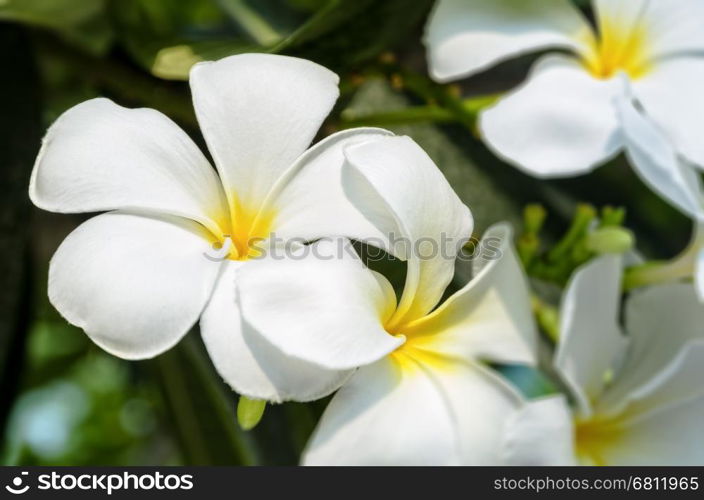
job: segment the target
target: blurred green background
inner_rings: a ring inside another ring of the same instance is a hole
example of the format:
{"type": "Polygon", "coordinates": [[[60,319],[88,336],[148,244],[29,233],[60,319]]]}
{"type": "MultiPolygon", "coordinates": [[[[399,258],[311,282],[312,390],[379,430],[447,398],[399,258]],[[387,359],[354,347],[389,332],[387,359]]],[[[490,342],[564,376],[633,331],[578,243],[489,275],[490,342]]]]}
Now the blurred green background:
{"type": "MultiPolygon", "coordinates": [[[[494,158],[473,133],[477,107],[521,81],[534,57],[514,61],[456,85],[440,86],[427,79],[421,36],[433,0],[0,0],[0,52],[2,111],[0,115],[0,288],[0,424],[3,428],[2,455],[3,464],[100,465],[215,464],[294,464],[327,401],[269,406],[260,425],[248,433],[238,428],[235,413],[237,398],[215,374],[196,331],[172,351],[149,361],[127,362],[103,353],[79,330],[66,323],[46,300],[47,262],[62,239],[87,216],[53,215],[32,207],[27,196],[28,177],[44,131],[64,110],[91,97],[106,96],[127,107],[153,107],[170,116],[203,146],[191,106],[186,76],[193,63],[243,52],[267,51],[309,58],[340,73],[342,97],[321,131],[321,136],[349,126],[376,125],[410,135],[426,149],[476,216],[478,234],[495,221],[509,220],[520,229],[522,208],[535,201],[548,208],[547,239],[559,236],[569,224],[578,201],[627,208],[627,225],[637,233],[639,249],[648,257],[670,257],[686,246],[690,223],[644,188],[621,158],[585,177],[548,182],[535,180],[494,158]]],[[[506,372],[530,395],[546,390],[543,379],[507,368],[506,372]]],[[[467,279],[467,269],[459,268],[457,282],[467,279]]],[[[404,270],[389,268],[399,282],[404,270]]]]}

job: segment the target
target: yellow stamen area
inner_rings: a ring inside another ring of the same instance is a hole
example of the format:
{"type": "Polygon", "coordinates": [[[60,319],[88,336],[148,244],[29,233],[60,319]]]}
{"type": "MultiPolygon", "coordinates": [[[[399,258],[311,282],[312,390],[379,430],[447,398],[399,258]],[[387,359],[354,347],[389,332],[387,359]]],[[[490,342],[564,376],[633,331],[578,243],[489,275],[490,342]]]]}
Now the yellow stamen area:
{"type": "Polygon", "coordinates": [[[603,466],[608,465],[606,455],[609,448],[617,444],[623,435],[624,428],[623,424],[619,418],[603,418],[595,417],[595,418],[584,420],[577,420],[575,423],[576,432],[575,437],[576,452],[581,462],[592,465],[603,466]]]}
{"type": "Polygon", "coordinates": [[[211,217],[222,230],[222,234],[216,235],[213,240],[214,244],[222,246],[228,238],[233,242],[229,255],[230,260],[246,260],[261,255],[263,249],[261,245],[264,240],[268,239],[271,233],[276,215],[276,211],[271,208],[254,208],[250,205],[241,203],[234,194],[231,198],[230,215],[220,212],[216,213],[211,217]]]}
{"type": "Polygon", "coordinates": [[[620,71],[624,71],[631,79],[637,79],[647,74],[651,68],[651,62],[647,28],[641,23],[632,26],[614,19],[602,18],[599,23],[599,37],[589,37],[590,53],[582,57],[583,63],[592,75],[600,79],[610,79],[620,71]]]}
{"type": "Polygon", "coordinates": [[[390,354],[391,358],[402,371],[409,373],[419,370],[423,366],[434,371],[448,371],[457,366],[458,360],[451,356],[444,354],[442,349],[438,349],[441,338],[440,334],[432,332],[425,332],[419,333],[417,328],[404,328],[405,325],[398,325],[391,329],[387,329],[391,335],[403,334],[406,338],[406,342],[390,354]]]}
{"type": "Polygon", "coordinates": [[[450,357],[429,349],[421,348],[415,346],[412,340],[408,341],[391,353],[391,358],[404,372],[409,373],[420,369],[421,365],[436,371],[449,371],[456,365],[457,361],[450,357]]]}

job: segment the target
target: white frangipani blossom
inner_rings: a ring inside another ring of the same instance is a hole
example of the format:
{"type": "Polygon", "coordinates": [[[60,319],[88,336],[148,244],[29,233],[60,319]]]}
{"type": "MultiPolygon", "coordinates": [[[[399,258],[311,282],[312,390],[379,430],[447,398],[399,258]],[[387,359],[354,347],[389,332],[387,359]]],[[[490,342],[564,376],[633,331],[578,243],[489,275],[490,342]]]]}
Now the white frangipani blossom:
{"type": "MultiPolygon", "coordinates": [[[[234,270],[248,266],[274,233],[283,241],[298,237],[305,241],[336,234],[363,239],[383,236],[346,201],[340,181],[344,147],[390,134],[378,129],[355,129],[333,135],[306,150],[339,95],[337,75],[310,61],[281,56],[248,54],[196,65],[189,76],[195,111],[217,171],[187,135],[167,117],[152,109],[125,109],[104,98],[87,101],[65,112],[47,132],[31,178],[30,197],[39,208],[64,213],[107,211],[82,224],[64,240],[50,263],[49,294],[51,302],[68,321],[82,328],[96,344],[112,354],[129,360],[153,357],[175,345],[200,318],[202,336],[216,368],[234,390],[249,397],[276,401],[316,399],[336,389],[349,375],[349,371],[329,370],[284,355],[241,322],[234,295],[234,270]],[[222,260],[212,247],[222,246],[222,260]]],[[[390,339],[385,348],[392,349],[396,341],[390,339]]],[[[351,355],[348,368],[356,364],[351,355]]]]}
{"type": "MultiPolygon", "coordinates": [[[[620,256],[603,256],[589,263],[574,275],[565,294],[561,308],[561,334],[554,362],[556,369],[571,392],[575,405],[571,413],[561,398],[549,398],[532,404],[522,423],[522,427],[545,429],[543,422],[550,418],[553,428],[563,428],[550,439],[563,442],[552,457],[553,464],[614,465],[704,465],[704,387],[701,382],[704,371],[704,311],[692,285],[676,283],[643,288],[631,294],[625,305],[625,336],[619,325],[622,262],[620,256]]],[[[517,449],[525,449],[539,442],[528,437],[517,449]]]]}
{"type": "Polygon", "coordinates": [[[505,426],[522,404],[520,396],[482,361],[533,364],[535,357],[535,334],[525,279],[511,245],[511,230],[503,224],[489,228],[480,246],[486,251],[474,263],[475,279],[437,306],[453,276],[457,251],[472,233],[473,222],[469,209],[464,206],[430,158],[407,137],[390,137],[346,147],[342,179],[345,193],[359,210],[379,228],[393,227],[393,236],[419,246],[395,251],[408,261],[405,286],[399,300],[385,277],[366,268],[355,254],[339,254],[339,241],[320,241],[311,247],[305,260],[260,260],[237,271],[238,301],[244,318],[272,344],[288,355],[330,370],[345,370],[356,365],[363,351],[369,354],[367,361],[336,394],[321,419],[302,459],[304,464],[487,464],[504,463],[505,426]],[[374,345],[395,343],[388,355],[378,356],[374,345]]]}
{"type": "MultiPolygon", "coordinates": [[[[596,28],[591,24],[570,0],[438,0],[427,27],[426,38],[431,75],[439,81],[448,81],[476,74],[502,61],[522,55],[552,49],[564,51],[547,54],[538,60],[525,83],[499,100],[497,104],[482,113],[479,124],[483,138],[498,155],[534,175],[544,177],[575,175],[587,172],[618,154],[624,147],[624,124],[619,118],[617,107],[621,101],[638,103],[640,113],[647,115],[672,142],[677,153],[696,165],[704,166],[704,145],[700,132],[704,124],[704,100],[700,97],[704,84],[704,31],[700,28],[704,13],[704,3],[699,0],[593,0],[596,28]]],[[[658,172],[647,171],[647,165],[636,165],[655,185],[660,179],[658,172]]]]}

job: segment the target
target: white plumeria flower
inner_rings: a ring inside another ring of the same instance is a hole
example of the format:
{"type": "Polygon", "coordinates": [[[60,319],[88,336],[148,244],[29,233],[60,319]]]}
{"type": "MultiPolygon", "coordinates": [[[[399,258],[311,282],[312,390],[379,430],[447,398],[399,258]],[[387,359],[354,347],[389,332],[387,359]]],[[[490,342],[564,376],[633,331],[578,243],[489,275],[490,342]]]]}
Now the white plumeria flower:
{"type": "MultiPolygon", "coordinates": [[[[704,371],[704,310],[691,284],[665,284],[642,289],[632,294],[625,305],[625,336],[619,325],[622,262],[620,256],[605,256],[592,261],[576,273],[569,284],[561,308],[561,336],[555,358],[555,367],[571,393],[575,408],[570,415],[562,399],[550,398],[534,403],[522,422],[522,428],[532,430],[532,435],[537,436],[545,421],[550,418],[553,429],[563,429],[551,438],[562,443],[554,446],[553,462],[558,464],[611,465],[704,465],[704,387],[701,382],[704,371]]],[[[538,443],[538,439],[523,441],[516,432],[516,441],[524,446],[538,443]]]]}
{"type": "Polygon", "coordinates": [[[679,153],[697,165],[704,166],[704,145],[699,132],[704,124],[704,100],[700,97],[704,82],[704,31],[700,28],[704,13],[704,3],[699,0],[593,0],[596,16],[596,31],[570,0],[439,0],[428,24],[426,35],[431,75],[439,81],[447,81],[471,75],[516,56],[551,49],[560,49],[568,52],[547,54],[537,62],[525,83],[481,114],[479,127],[486,142],[498,155],[534,175],[544,177],[574,175],[587,172],[618,154],[624,146],[623,127],[617,114],[616,102],[630,97],[624,91],[624,81],[632,87],[634,97],[643,109],[668,136],[679,153]]]}
{"type": "Polygon", "coordinates": [[[482,244],[487,251],[496,253],[475,261],[475,278],[437,307],[453,275],[457,252],[472,232],[473,218],[432,161],[417,144],[405,137],[392,137],[346,147],[342,186],[352,202],[379,228],[392,228],[394,238],[410,242],[417,250],[396,250],[408,260],[404,290],[398,302],[392,286],[384,277],[367,269],[355,255],[335,253],[336,242],[322,241],[302,261],[260,261],[238,271],[237,285],[242,316],[273,345],[288,355],[335,371],[357,366],[361,351],[368,353],[368,363],[361,367],[335,396],[323,416],[303,456],[303,464],[486,464],[503,462],[504,425],[523,402],[516,392],[481,361],[532,364],[535,358],[535,335],[526,283],[510,242],[511,230],[502,224],[488,230],[482,244]]]}
{"type": "Polygon", "coordinates": [[[336,234],[363,239],[382,235],[345,200],[340,180],[344,146],[390,134],[379,129],[358,129],[337,133],[305,151],[339,95],[337,75],[310,61],[281,56],[249,54],[196,65],[189,76],[195,111],[218,173],[188,136],[167,117],[151,109],[125,109],[104,98],[87,101],[65,112],[47,132],[31,178],[30,197],[37,206],[58,213],[109,211],[87,221],[68,236],[52,258],[49,274],[49,299],[67,320],[83,329],[97,345],[120,358],[139,359],[153,357],[175,345],[200,318],[201,334],[216,368],[234,390],[249,397],[274,401],[315,399],[337,388],[350,372],[326,370],[283,355],[241,322],[234,297],[234,270],[247,266],[273,234],[283,241],[298,237],[305,241],[336,234]],[[223,245],[222,260],[212,245],[223,245]]]}

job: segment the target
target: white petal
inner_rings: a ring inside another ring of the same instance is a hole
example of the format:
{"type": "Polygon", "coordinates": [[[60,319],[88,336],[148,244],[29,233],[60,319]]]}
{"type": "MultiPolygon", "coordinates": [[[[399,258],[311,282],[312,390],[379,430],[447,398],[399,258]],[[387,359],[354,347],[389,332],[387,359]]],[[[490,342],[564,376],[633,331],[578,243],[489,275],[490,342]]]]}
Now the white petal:
{"type": "Polygon", "coordinates": [[[690,216],[704,220],[704,192],[699,173],[679,157],[670,142],[660,130],[628,100],[622,100],[618,102],[619,115],[623,126],[627,154],[632,165],[643,181],[670,203],[690,216]]]}
{"type": "Polygon", "coordinates": [[[251,261],[240,269],[235,281],[239,291],[238,298],[244,319],[261,335],[287,355],[333,370],[345,370],[371,363],[386,355],[403,343],[404,338],[392,336],[385,331],[383,325],[393,310],[395,299],[388,283],[384,284],[361,263],[346,239],[322,240],[304,248],[301,253],[292,252],[285,258],[279,256],[251,261]]]}
{"type": "Polygon", "coordinates": [[[603,80],[593,78],[578,61],[564,56],[547,56],[538,62],[524,85],[481,114],[479,125],[484,140],[501,157],[531,174],[540,177],[570,176],[587,172],[614,156],[622,147],[618,121],[613,102],[622,92],[622,81],[618,78],[603,80]]]}
{"type": "MultiPolygon", "coordinates": [[[[674,358],[654,377],[642,383],[636,390],[632,390],[620,401],[615,402],[624,405],[628,403],[628,414],[643,414],[658,410],[667,406],[679,404],[683,401],[698,397],[704,397],[704,388],[701,383],[704,364],[704,334],[701,338],[694,340],[683,346],[674,358]]],[[[618,382],[614,386],[614,392],[618,395],[622,394],[618,382]]],[[[603,406],[607,407],[609,403],[607,396],[603,406]]]]}
{"type": "Polygon", "coordinates": [[[431,364],[408,357],[402,353],[362,368],[337,393],[324,413],[303,457],[304,465],[495,465],[500,462],[500,447],[508,419],[518,407],[519,399],[515,393],[494,375],[477,365],[456,362],[438,369],[431,364]]]}
{"type": "Polygon", "coordinates": [[[614,28],[625,32],[629,30],[640,30],[645,38],[650,57],[655,58],[662,58],[682,54],[704,51],[704,33],[701,29],[701,20],[704,16],[704,4],[698,0],[595,0],[596,6],[599,13],[599,24],[603,27],[605,22],[614,28]]]}
{"type": "Polygon", "coordinates": [[[586,50],[593,33],[589,25],[579,11],[568,0],[542,0],[538,2],[523,2],[512,0],[438,0],[426,28],[425,41],[428,51],[429,65],[432,77],[439,81],[446,81],[470,75],[513,57],[550,48],[586,50]]]}
{"type": "Polygon", "coordinates": [[[573,417],[567,402],[563,396],[551,396],[528,402],[517,411],[509,422],[503,447],[504,459],[504,465],[517,466],[555,466],[576,465],[576,457],[574,447],[574,436],[573,417]]]}
{"type": "MultiPolygon", "coordinates": [[[[451,409],[457,425],[462,465],[503,465],[502,447],[510,418],[522,403],[520,395],[501,377],[476,363],[456,364],[438,369],[429,364],[426,369],[444,393],[448,405],[451,409]]],[[[417,398],[414,405],[420,406],[427,403],[417,398]]],[[[407,409],[412,403],[406,403],[407,409]]]]}
{"type": "Polygon", "coordinates": [[[383,248],[387,246],[384,234],[364,217],[349,201],[343,192],[342,183],[342,168],[345,161],[343,150],[347,146],[388,136],[394,134],[381,129],[359,128],[339,132],[328,137],[304,153],[277,183],[276,191],[269,201],[277,215],[273,224],[277,236],[283,241],[289,241],[296,238],[306,241],[310,241],[327,236],[342,236],[370,242],[376,240],[380,241],[377,246],[383,248]]]}
{"type": "Polygon", "coordinates": [[[400,303],[389,326],[398,325],[424,316],[439,302],[454,273],[454,265],[458,251],[471,236],[473,221],[470,211],[460,200],[440,171],[424,151],[408,137],[388,137],[348,147],[344,152],[349,163],[343,169],[343,183],[345,192],[354,205],[373,223],[392,240],[396,239],[399,244],[393,245],[392,254],[409,259],[406,282],[400,303]]]}
{"type": "Polygon", "coordinates": [[[355,374],[336,394],[325,411],[302,457],[303,465],[459,465],[461,461],[456,423],[446,404],[446,399],[433,380],[422,369],[406,374],[396,362],[388,357],[371,365],[359,369],[355,374]]]}
{"type": "Polygon", "coordinates": [[[704,308],[697,297],[693,286],[688,284],[665,284],[644,289],[632,294],[626,305],[626,324],[631,344],[628,354],[612,385],[601,402],[602,412],[617,413],[634,400],[644,409],[649,406],[655,408],[666,404],[673,398],[684,398],[701,392],[701,361],[703,352],[700,345],[704,340],[704,308]]]}
{"type": "Polygon", "coordinates": [[[624,423],[624,427],[620,435],[604,450],[603,457],[607,465],[624,466],[704,466],[704,426],[702,426],[702,415],[704,415],[704,397],[681,401],[678,405],[665,407],[636,420],[624,423]]]}
{"type": "Polygon", "coordinates": [[[701,132],[704,125],[704,99],[702,99],[702,88],[704,88],[704,57],[683,57],[660,62],[644,77],[635,81],[633,85],[635,93],[648,114],[668,135],[678,152],[699,166],[704,167],[704,143],[701,132]]]}
{"type": "Polygon", "coordinates": [[[211,298],[202,315],[200,323],[202,337],[211,358],[218,372],[233,390],[250,398],[279,402],[291,400],[300,401],[311,401],[328,395],[340,386],[353,373],[349,371],[329,371],[285,355],[254,331],[248,323],[241,321],[239,307],[236,301],[235,272],[237,267],[244,264],[228,261],[211,298]]]}
{"type": "Polygon", "coordinates": [[[509,225],[502,224],[491,227],[486,233],[479,246],[482,252],[475,262],[485,261],[476,275],[464,288],[454,294],[429,315],[403,328],[402,333],[412,340],[414,346],[423,345],[426,349],[449,356],[467,359],[480,359],[497,363],[533,364],[537,363],[537,339],[526,280],[512,247],[512,231],[509,225]]]}
{"type": "Polygon", "coordinates": [[[586,416],[591,413],[590,402],[598,399],[604,389],[609,372],[622,357],[627,344],[618,324],[620,306],[622,265],[621,256],[609,255],[597,258],[578,270],[572,278],[563,297],[560,309],[560,338],[554,362],[555,368],[574,394],[582,414],[586,416]]]}
{"type": "Polygon", "coordinates": [[[191,70],[190,81],[195,109],[202,131],[231,201],[255,208],[260,205],[276,181],[308,147],[339,95],[337,75],[319,65],[306,60],[270,54],[243,54],[225,58],[216,62],[199,63],[191,70]]]}
{"type": "Polygon", "coordinates": [[[91,212],[118,209],[132,209],[183,216],[216,227],[211,220],[225,205],[222,190],[216,173],[191,139],[172,121],[157,111],[149,109],[126,109],[106,99],[100,98],[86,101],[65,112],[51,127],[45,137],[32,174],[29,191],[32,201],[42,209],[57,212],[91,212]]]}
{"type": "Polygon", "coordinates": [[[114,212],[95,217],[82,224],[65,239],[51,260],[48,287],[50,301],[69,322],[83,329],[95,343],[112,354],[127,359],[140,359],[152,357],[172,347],[195,324],[211,293],[221,265],[205,257],[211,246],[202,235],[204,229],[195,222],[174,217],[150,217],[114,212]]]}

